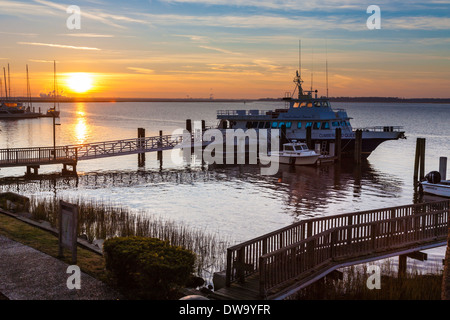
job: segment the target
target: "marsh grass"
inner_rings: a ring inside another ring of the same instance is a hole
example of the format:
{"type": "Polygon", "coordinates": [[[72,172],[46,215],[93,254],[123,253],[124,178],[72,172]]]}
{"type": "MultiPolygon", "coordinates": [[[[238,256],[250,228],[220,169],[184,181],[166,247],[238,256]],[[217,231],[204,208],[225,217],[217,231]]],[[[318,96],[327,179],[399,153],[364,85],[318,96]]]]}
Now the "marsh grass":
{"type": "Polygon", "coordinates": [[[343,273],[343,280],[326,279],[315,283],[299,291],[295,297],[291,297],[291,299],[307,300],[440,300],[442,287],[442,270],[436,265],[424,271],[419,269],[414,265],[409,269],[403,277],[398,277],[396,266],[393,265],[391,260],[387,260],[382,263],[377,263],[381,270],[381,284],[380,289],[374,289],[370,290],[367,286],[367,281],[370,274],[367,269],[367,265],[359,265],[346,268],[341,270],[343,273]]]}
{"type": "MultiPolygon", "coordinates": [[[[211,279],[213,272],[224,270],[226,262],[226,251],[228,247],[228,241],[219,238],[217,234],[209,233],[203,230],[162,218],[144,211],[135,212],[123,206],[109,202],[76,198],[78,199],[61,199],[79,206],[78,236],[84,236],[90,241],[115,237],[139,236],[156,238],[167,241],[172,245],[179,246],[192,251],[196,254],[196,274],[205,278],[211,279]]],[[[59,199],[51,198],[38,198],[32,197],[30,201],[30,212],[33,219],[47,221],[54,227],[58,227],[59,199]]]]}

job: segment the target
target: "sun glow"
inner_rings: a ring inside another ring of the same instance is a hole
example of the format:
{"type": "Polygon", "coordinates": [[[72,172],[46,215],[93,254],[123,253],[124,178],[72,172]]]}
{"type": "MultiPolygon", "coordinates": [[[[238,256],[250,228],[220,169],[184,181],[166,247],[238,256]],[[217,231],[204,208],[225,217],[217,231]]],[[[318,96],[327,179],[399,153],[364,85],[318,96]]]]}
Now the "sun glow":
{"type": "Polygon", "coordinates": [[[66,82],[67,87],[72,91],[76,93],[85,93],[89,91],[93,88],[94,84],[94,77],[92,74],[86,73],[72,73],[67,75],[66,82]]]}

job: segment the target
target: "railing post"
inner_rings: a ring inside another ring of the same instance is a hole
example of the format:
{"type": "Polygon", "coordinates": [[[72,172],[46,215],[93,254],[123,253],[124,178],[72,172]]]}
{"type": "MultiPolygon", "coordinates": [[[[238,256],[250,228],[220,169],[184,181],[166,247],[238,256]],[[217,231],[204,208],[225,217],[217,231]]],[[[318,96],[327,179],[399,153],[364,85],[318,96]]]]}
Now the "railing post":
{"type": "Polygon", "coordinates": [[[377,223],[373,223],[369,226],[371,226],[371,234],[372,246],[372,250],[375,251],[376,247],[376,241],[378,224],[377,223]]]}
{"type": "Polygon", "coordinates": [[[266,286],[266,258],[265,260],[263,256],[259,257],[260,274],[259,279],[259,293],[261,298],[265,298],[266,292],[265,288],[266,286]]]}
{"type": "Polygon", "coordinates": [[[227,257],[226,274],[226,285],[228,288],[231,284],[232,268],[232,250],[228,249],[227,250],[227,257]]]}
{"type": "Polygon", "coordinates": [[[245,281],[245,272],[243,266],[244,268],[245,258],[245,247],[241,247],[237,252],[237,269],[236,267],[237,278],[240,283],[244,283],[245,281]]]}
{"type": "Polygon", "coordinates": [[[353,219],[353,215],[349,215],[347,218],[347,227],[348,225],[347,232],[347,245],[350,245],[352,242],[352,231],[353,219]]]}

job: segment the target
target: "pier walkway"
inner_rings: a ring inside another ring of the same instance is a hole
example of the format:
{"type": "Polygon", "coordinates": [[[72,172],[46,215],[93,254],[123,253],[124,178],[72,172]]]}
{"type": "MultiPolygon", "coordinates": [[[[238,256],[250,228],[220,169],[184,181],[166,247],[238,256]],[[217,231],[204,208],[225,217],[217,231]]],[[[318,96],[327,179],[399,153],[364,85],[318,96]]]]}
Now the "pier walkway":
{"type": "Polygon", "coordinates": [[[418,251],[447,245],[450,200],[436,202],[425,203],[352,213],[305,220],[257,238],[229,248],[227,252],[226,286],[216,291],[210,298],[228,300],[283,299],[341,267],[359,264],[399,255],[402,267],[406,268],[406,256],[418,251]]]}
{"type": "Polygon", "coordinates": [[[27,166],[27,173],[31,173],[30,169],[34,169],[36,174],[40,165],[59,164],[63,164],[65,170],[67,165],[73,166],[74,170],[78,161],[118,156],[136,154],[143,154],[149,152],[160,152],[188,145],[190,139],[192,143],[195,138],[195,134],[190,133],[177,135],[163,135],[151,137],[140,137],[132,139],[99,142],[75,145],[48,147],[37,147],[0,149],[0,168],[5,167],[27,166]]]}

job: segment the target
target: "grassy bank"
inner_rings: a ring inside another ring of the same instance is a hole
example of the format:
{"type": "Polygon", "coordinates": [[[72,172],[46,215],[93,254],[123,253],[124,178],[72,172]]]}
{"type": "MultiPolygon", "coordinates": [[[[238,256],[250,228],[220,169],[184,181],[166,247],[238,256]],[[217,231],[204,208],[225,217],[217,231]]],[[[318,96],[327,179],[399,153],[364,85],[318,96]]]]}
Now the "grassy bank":
{"type": "MultiPolygon", "coordinates": [[[[205,277],[211,277],[213,272],[224,270],[226,263],[226,251],[229,245],[228,241],[220,239],[218,235],[181,223],[177,223],[157,216],[144,211],[135,212],[121,205],[100,201],[79,199],[63,199],[79,206],[79,217],[78,236],[84,236],[89,241],[100,239],[107,239],[118,236],[122,237],[135,236],[156,238],[167,241],[172,245],[179,246],[192,251],[196,254],[196,274],[205,277]]],[[[32,198],[29,211],[32,219],[47,221],[54,227],[58,225],[59,205],[59,199],[44,199],[32,198]]]]}

